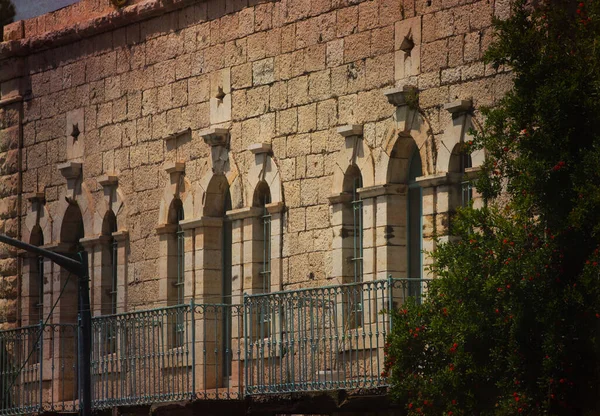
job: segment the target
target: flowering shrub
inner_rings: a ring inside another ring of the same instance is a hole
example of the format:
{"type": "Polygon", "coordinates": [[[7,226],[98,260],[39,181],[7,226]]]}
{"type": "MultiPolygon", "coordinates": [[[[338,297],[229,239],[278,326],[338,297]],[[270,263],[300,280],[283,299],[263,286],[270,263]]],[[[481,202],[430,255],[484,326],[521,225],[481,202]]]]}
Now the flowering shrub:
{"type": "Polygon", "coordinates": [[[394,326],[386,344],[384,376],[389,376],[392,393],[411,415],[571,415],[599,409],[600,354],[600,2],[591,0],[581,1],[516,2],[510,19],[496,22],[497,38],[486,57],[494,66],[507,65],[514,73],[514,89],[493,109],[485,111],[486,123],[469,148],[486,150],[487,157],[476,185],[487,205],[483,209],[461,209],[452,220],[453,243],[440,244],[433,255],[435,279],[422,302],[408,300],[400,311],[392,311],[394,326]]]}

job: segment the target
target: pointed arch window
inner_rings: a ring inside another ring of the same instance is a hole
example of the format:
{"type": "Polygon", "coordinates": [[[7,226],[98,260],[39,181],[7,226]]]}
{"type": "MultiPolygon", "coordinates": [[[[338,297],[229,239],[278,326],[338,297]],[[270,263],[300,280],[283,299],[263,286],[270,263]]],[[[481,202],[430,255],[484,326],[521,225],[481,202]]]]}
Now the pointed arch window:
{"type": "MultiPolygon", "coordinates": [[[[172,201],[170,208],[168,220],[169,224],[175,225],[173,233],[170,239],[168,258],[168,274],[167,303],[170,306],[182,305],[185,301],[185,240],[184,231],[180,223],[185,219],[183,205],[181,200],[177,198],[172,201]]],[[[180,347],[184,345],[185,339],[185,320],[184,311],[177,308],[170,310],[171,315],[170,318],[171,334],[172,338],[171,343],[172,347],[180,347]]]]}
{"type": "Polygon", "coordinates": [[[269,187],[265,181],[261,181],[256,188],[253,200],[254,206],[262,209],[261,219],[260,223],[262,228],[262,238],[260,241],[260,248],[262,265],[260,273],[261,279],[260,289],[262,293],[266,293],[270,292],[271,284],[271,215],[266,206],[271,203],[271,195],[269,187]]]}
{"type": "MultiPolygon", "coordinates": [[[[31,256],[29,259],[29,288],[27,309],[25,311],[26,315],[25,323],[30,325],[43,323],[45,318],[44,313],[44,258],[41,256],[31,256]]],[[[41,344],[43,341],[38,333],[32,333],[30,343],[34,351],[31,355],[30,361],[34,363],[40,362],[41,344]]],[[[40,226],[36,224],[31,233],[30,243],[37,246],[42,246],[44,242],[42,230],[40,226]]]]}
{"type": "MultiPolygon", "coordinates": [[[[253,198],[253,206],[261,209],[260,219],[261,237],[258,243],[258,248],[257,252],[260,257],[259,281],[253,286],[257,289],[255,293],[269,293],[271,290],[271,216],[266,206],[271,203],[271,194],[269,186],[265,181],[260,181],[256,187],[253,198]]],[[[259,326],[258,333],[261,339],[269,336],[271,332],[271,325],[274,321],[272,316],[275,311],[272,311],[268,304],[261,304],[259,315],[259,326]]]]}
{"type": "MultiPolygon", "coordinates": [[[[364,265],[364,243],[363,210],[363,202],[358,191],[363,187],[362,175],[359,168],[355,165],[351,165],[347,170],[344,177],[343,189],[345,193],[351,196],[350,207],[351,211],[351,215],[348,222],[344,221],[349,230],[352,241],[351,252],[349,247],[345,250],[349,253],[343,257],[348,258],[351,270],[344,274],[344,278],[343,283],[362,283],[363,279],[364,265]]],[[[363,315],[362,285],[355,285],[347,288],[345,302],[347,313],[344,314],[347,321],[345,326],[352,328],[362,327],[363,315]]]]}
{"type": "Polygon", "coordinates": [[[422,230],[423,226],[422,219],[422,187],[417,183],[416,179],[422,175],[422,166],[419,151],[416,147],[411,157],[409,164],[407,207],[407,258],[408,278],[410,278],[408,287],[409,295],[418,297],[421,293],[421,282],[418,280],[422,278],[422,230]]]}
{"type": "Polygon", "coordinates": [[[472,159],[470,154],[464,151],[462,151],[460,155],[460,164],[459,171],[462,176],[461,185],[461,206],[465,207],[469,206],[473,198],[473,188],[472,183],[468,177],[465,174],[468,169],[472,168],[472,159]]]}
{"type": "MultiPolygon", "coordinates": [[[[110,210],[105,213],[102,225],[102,237],[100,245],[101,255],[101,285],[100,310],[102,315],[115,315],[118,311],[118,285],[119,281],[118,270],[118,243],[113,235],[117,230],[117,223],[115,214],[110,210]]],[[[115,353],[117,349],[117,329],[109,325],[105,332],[105,353],[115,353]]]]}

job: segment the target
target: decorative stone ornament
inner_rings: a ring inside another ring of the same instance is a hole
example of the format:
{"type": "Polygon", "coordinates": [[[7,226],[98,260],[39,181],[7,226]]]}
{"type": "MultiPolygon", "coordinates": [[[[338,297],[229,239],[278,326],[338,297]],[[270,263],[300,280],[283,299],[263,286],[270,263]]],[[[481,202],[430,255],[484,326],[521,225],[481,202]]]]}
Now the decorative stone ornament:
{"type": "Polygon", "coordinates": [[[222,174],[229,169],[229,130],[224,128],[212,128],[200,132],[200,135],[203,139],[211,148],[211,152],[212,170],[214,174],[222,174]]]}
{"type": "Polygon", "coordinates": [[[407,105],[411,106],[417,102],[418,98],[418,91],[417,87],[410,85],[406,85],[396,88],[391,88],[384,91],[384,94],[387,98],[389,103],[399,107],[407,105]]]}

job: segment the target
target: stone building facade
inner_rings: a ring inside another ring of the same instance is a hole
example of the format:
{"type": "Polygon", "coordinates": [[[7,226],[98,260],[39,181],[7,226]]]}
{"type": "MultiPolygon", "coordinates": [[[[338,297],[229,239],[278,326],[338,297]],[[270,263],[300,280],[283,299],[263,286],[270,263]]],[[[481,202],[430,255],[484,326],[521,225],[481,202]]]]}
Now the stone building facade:
{"type": "MultiPolygon", "coordinates": [[[[243,295],[400,277],[428,278],[428,256],[421,252],[435,249],[435,236],[447,236],[453,210],[475,198],[468,182],[483,159],[483,152],[465,154],[463,144],[480,124],[479,107],[493,105],[511,86],[511,74],[484,64],[481,56],[492,40],[491,20],[509,14],[509,0],[132,0],[120,8],[105,0],[83,0],[67,8],[5,27],[5,41],[0,46],[0,214],[3,233],[65,254],[85,248],[90,256],[91,298],[94,315],[105,315],[195,301],[199,303],[241,303],[243,295]]],[[[2,247],[0,265],[4,327],[33,325],[52,311],[51,322],[72,322],[75,318],[76,283],[51,263],[2,247]]]]}
{"type": "MultiPolygon", "coordinates": [[[[360,278],[366,281],[392,276],[426,276],[426,255],[409,265],[411,253],[434,249],[434,235],[446,235],[451,213],[461,202],[461,185],[484,157],[475,153],[465,163],[460,144],[467,140],[469,128],[478,126],[478,107],[495,103],[510,87],[510,74],[486,66],[480,58],[492,39],[491,19],[508,14],[508,0],[289,0],[133,1],[119,9],[107,0],[84,0],[59,11],[7,26],[0,52],[2,166],[0,211],[4,233],[60,251],[72,251],[80,243],[91,253],[92,304],[97,315],[172,303],[171,282],[178,277],[172,247],[179,228],[184,246],[182,299],[196,298],[203,302],[220,301],[224,228],[231,227],[230,260],[233,302],[239,302],[242,294],[351,282],[354,278],[356,234],[351,206],[353,198],[362,204],[360,278]],[[409,232],[409,190],[416,186],[420,193],[419,230],[409,232]],[[109,297],[112,251],[118,259],[116,302],[109,297]],[[267,248],[271,274],[266,286],[260,277],[267,248]],[[270,243],[265,245],[263,215],[270,215],[270,243]]],[[[2,273],[5,320],[25,325],[36,320],[35,303],[49,308],[66,277],[50,264],[40,265],[3,247],[2,273]],[[45,276],[42,301],[29,276],[41,267],[45,276]]],[[[72,310],[72,303],[57,308],[55,320],[72,310]]]]}

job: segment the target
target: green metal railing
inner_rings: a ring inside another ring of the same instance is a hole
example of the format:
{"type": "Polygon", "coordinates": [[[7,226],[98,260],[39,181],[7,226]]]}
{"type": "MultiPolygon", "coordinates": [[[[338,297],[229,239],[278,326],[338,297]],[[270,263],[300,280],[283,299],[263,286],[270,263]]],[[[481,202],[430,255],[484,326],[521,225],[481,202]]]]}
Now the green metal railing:
{"type": "Polygon", "coordinates": [[[426,293],[427,280],[417,279],[391,279],[246,296],[244,300],[245,332],[245,391],[247,395],[380,387],[387,385],[387,380],[381,375],[383,370],[383,349],[385,339],[391,328],[390,315],[379,312],[399,306],[408,297],[426,293]],[[265,309],[271,316],[269,331],[262,331],[259,318],[265,309]],[[362,300],[361,308],[357,309],[353,304],[356,298],[362,300]]]}
{"type": "Polygon", "coordinates": [[[241,305],[196,305],[193,301],[188,304],[157,309],[93,318],[92,386],[93,390],[93,407],[97,409],[128,405],[136,405],[198,399],[228,399],[241,397],[240,347],[241,305]],[[116,333],[117,347],[115,352],[103,350],[102,346],[107,344],[104,338],[116,333]],[[168,338],[178,336],[176,344],[168,338]],[[172,325],[178,325],[178,332],[173,331],[172,325]]]}
{"type": "Polygon", "coordinates": [[[31,414],[45,412],[69,412],[76,411],[78,407],[77,394],[77,326],[73,324],[41,324],[0,332],[0,415],[31,414]]]}
{"type": "MultiPolygon", "coordinates": [[[[426,296],[428,279],[390,279],[245,296],[243,305],[189,303],[184,305],[96,317],[92,321],[92,355],[91,360],[93,409],[101,409],[122,406],[205,399],[239,399],[249,395],[382,387],[387,386],[387,379],[383,377],[383,346],[392,324],[390,315],[379,312],[399,307],[409,296],[426,296]],[[361,299],[361,309],[353,307],[354,299],[361,299]],[[180,325],[180,333],[173,330],[174,325],[180,325]],[[182,342],[173,342],[176,335],[182,342]]],[[[31,414],[46,411],[77,411],[77,325],[38,325],[0,332],[0,415],[31,414]]]]}

